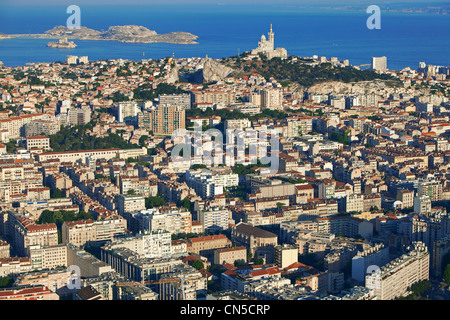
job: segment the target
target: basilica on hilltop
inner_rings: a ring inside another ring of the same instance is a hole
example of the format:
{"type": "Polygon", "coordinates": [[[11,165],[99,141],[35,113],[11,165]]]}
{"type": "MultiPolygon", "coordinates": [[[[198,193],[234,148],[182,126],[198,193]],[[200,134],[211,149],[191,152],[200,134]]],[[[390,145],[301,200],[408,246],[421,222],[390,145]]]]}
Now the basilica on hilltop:
{"type": "Polygon", "coordinates": [[[278,48],[274,49],[274,34],[272,30],[272,23],[270,26],[270,30],[268,34],[268,39],[266,39],[265,35],[262,35],[257,48],[252,50],[250,54],[257,54],[261,53],[265,55],[266,55],[269,60],[275,57],[278,57],[282,59],[286,59],[287,57],[287,50],[284,48],[278,48]]]}

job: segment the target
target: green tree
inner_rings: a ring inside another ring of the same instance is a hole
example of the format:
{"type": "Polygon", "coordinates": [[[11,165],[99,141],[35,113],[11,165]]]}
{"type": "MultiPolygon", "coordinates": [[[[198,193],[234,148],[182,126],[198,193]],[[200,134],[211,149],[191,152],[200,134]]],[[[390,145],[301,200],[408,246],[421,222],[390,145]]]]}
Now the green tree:
{"type": "Polygon", "coordinates": [[[413,284],[410,289],[413,293],[412,294],[413,297],[419,297],[427,291],[431,286],[431,284],[429,280],[423,280],[413,284]]]}
{"type": "Polygon", "coordinates": [[[145,146],[145,141],[149,138],[148,135],[142,135],[139,140],[139,144],[142,146],[145,146]]]}
{"type": "Polygon", "coordinates": [[[38,224],[55,223],[59,229],[63,223],[63,222],[68,221],[72,221],[92,219],[93,221],[93,218],[91,214],[84,211],[81,211],[77,213],[70,211],[60,210],[56,211],[44,210],[37,221],[38,224]]]}
{"type": "Polygon", "coordinates": [[[120,136],[117,134],[111,133],[106,137],[100,137],[93,135],[89,135],[87,132],[92,125],[92,123],[87,123],[89,124],[70,127],[62,127],[60,131],[56,134],[49,136],[50,140],[50,147],[55,151],[66,151],[96,149],[94,150],[116,148],[122,149],[131,149],[140,148],[139,144],[133,144],[126,141],[120,136]]]}
{"type": "Polygon", "coordinates": [[[186,199],[181,200],[178,205],[183,207],[189,210],[190,212],[191,208],[191,201],[190,203],[189,199],[185,198],[186,199]]]}
{"type": "Polygon", "coordinates": [[[57,188],[55,188],[50,190],[50,198],[52,199],[63,198],[63,195],[61,190],[57,188]]]}
{"type": "Polygon", "coordinates": [[[129,98],[122,93],[117,91],[111,96],[111,100],[112,98],[113,102],[116,102],[129,101],[129,98]]]}
{"type": "Polygon", "coordinates": [[[166,203],[165,199],[158,195],[157,196],[149,197],[145,198],[145,206],[147,209],[151,208],[158,207],[166,205],[166,203]]]}
{"type": "Polygon", "coordinates": [[[450,264],[446,264],[448,265],[446,266],[444,271],[443,280],[448,284],[446,285],[450,285],[450,264]]]}
{"type": "Polygon", "coordinates": [[[239,267],[241,267],[245,265],[245,262],[242,260],[235,260],[234,262],[234,266],[239,267]]]}
{"type": "Polygon", "coordinates": [[[6,145],[7,153],[16,153],[16,152],[18,148],[15,142],[13,141],[9,141],[6,145]]]}
{"type": "Polygon", "coordinates": [[[277,204],[277,208],[281,208],[285,206],[285,204],[280,202],[277,202],[276,206],[277,204]]]}
{"type": "Polygon", "coordinates": [[[204,265],[202,261],[198,260],[196,260],[192,263],[192,267],[193,267],[198,270],[203,269],[204,269],[204,265]]]}
{"type": "Polygon", "coordinates": [[[126,162],[129,163],[136,163],[140,160],[139,159],[132,157],[130,157],[126,159],[126,162]]]}
{"type": "Polygon", "coordinates": [[[1,277],[0,280],[0,288],[4,288],[11,287],[13,285],[14,281],[15,280],[11,278],[8,276],[4,276],[6,277],[1,277]]]}

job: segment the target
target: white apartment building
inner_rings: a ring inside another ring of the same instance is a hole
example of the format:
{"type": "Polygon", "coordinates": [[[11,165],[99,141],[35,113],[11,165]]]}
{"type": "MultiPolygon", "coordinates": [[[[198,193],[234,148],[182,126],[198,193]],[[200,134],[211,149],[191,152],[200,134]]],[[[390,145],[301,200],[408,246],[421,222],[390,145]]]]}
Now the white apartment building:
{"type": "Polygon", "coordinates": [[[50,141],[49,137],[45,136],[30,136],[26,138],[26,146],[27,150],[35,149],[35,148],[39,149],[43,149],[45,150],[50,149],[50,141]]]}
{"type": "Polygon", "coordinates": [[[167,105],[180,106],[185,109],[189,109],[191,106],[191,98],[190,94],[165,94],[163,95],[159,95],[158,99],[160,105],[167,105]]]}
{"type": "Polygon", "coordinates": [[[362,282],[366,281],[365,280],[366,272],[370,266],[374,266],[381,267],[388,263],[389,259],[389,248],[380,243],[375,245],[375,246],[363,251],[359,251],[356,256],[352,257],[352,278],[362,282]]]}
{"type": "Polygon", "coordinates": [[[203,209],[198,212],[198,219],[202,225],[203,230],[211,232],[220,231],[227,229],[229,225],[229,218],[230,214],[228,209],[224,207],[211,207],[207,209],[203,209]]]}
{"type": "Polygon", "coordinates": [[[437,180],[420,180],[418,184],[418,188],[417,189],[419,198],[420,197],[425,196],[429,197],[431,201],[440,201],[442,197],[442,195],[443,187],[441,182],[437,180]]]}
{"type": "Polygon", "coordinates": [[[172,253],[171,240],[171,234],[164,230],[155,230],[157,231],[140,233],[133,237],[115,240],[115,241],[107,243],[106,245],[101,248],[104,250],[113,250],[121,248],[125,248],[133,252],[142,257],[147,258],[163,258],[170,257],[172,253]]]}
{"type": "Polygon", "coordinates": [[[429,269],[430,259],[427,247],[421,242],[414,242],[409,252],[380,268],[379,272],[375,271],[373,273],[366,275],[366,288],[373,289],[378,300],[391,300],[404,295],[407,294],[409,288],[414,284],[420,281],[429,279],[429,269]]]}
{"type": "Polygon", "coordinates": [[[69,123],[75,125],[82,125],[87,123],[90,122],[91,118],[91,110],[88,108],[70,108],[67,113],[67,118],[69,123]]]}
{"type": "Polygon", "coordinates": [[[125,159],[131,157],[136,157],[141,155],[145,155],[147,152],[147,148],[125,149],[112,148],[108,149],[86,150],[73,151],[57,152],[47,152],[41,153],[36,155],[37,161],[42,162],[54,159],[59,159],[63,162],[68,162],[85,161],[89,158],[96,159],[104,159],[108,160],[114,158],[120,158],[125,159]]]}
{"type": "Polygon", "coordinates": [[[138,214],[134,216],[139,222],[139,230],[143,232],[153,232],[157,230],[166,230],[171,234],[186,233],[190,233],[192,225],[192,216],[190,212],[181,208],[172,208],[169,210],[161,211],[156,208],[150,208],[152,209],[143,210],[138,214]]]}
{"type": "Polygon", "coordinates": [[[360,194],[351,194],[346,196],[345,201],[345,211],[348,212],[360,212],[364,211],[364,195],[360,194]]]}
{"type": "Polygon", "coordinates": [[[117,109],[117,121],[120,122],[136,122],[138,113],[140,111],[139,107],[137,103],[133,101],[126,101],[124,102],[119,102],[117,109]]]}
{"type": "Polygon", "coordinates": [[[371,66],[373,71],[376,71],[383,72],[387,70],[387,57],[383,56],[381,57],[372,57],[372,64],[371,66]]]}
{"type": "Polygon", "coordinates": [[[91,241],[100,241],[111,240],[115,235],[124,233],[127,227],[126,222],[122,217],[117,216],[104,220],[93,221],[91,220],[82,220],[70,222],[64,222],[62,226],[62,241],[65,245],[69,243],[77,246],[82,246],[91,241]]]}
{"type": "Polygon", "coordinates": [[[31,271],[32,270],[32,266],[29,259],[26,257],[13,257],[9,258],[6,258],[0,259],[0,277],[4,277],[9,276],[15,274],[31,271]]]}
{"type": "Polygon", "coordinates": [[[15,226],[15,237],[14,242],[17,252],[22,255],[26,255],[29,246],[38,245],[45,246],[58,245],[58,237],[56,224],[42,224],[38,225],[33,223],[31,219],[24,218],[20,218],[15,226]]]}
{"type": "Polygon", "coordinates": [[[30,259],[33,269],[50,269],[55,268],[61,266],[67,266],[67,246],[64,244],[57,244],[59,245],[48,246],[44,246],[36,245],[28,247],[28,251],[27,255],[30,259]]]}
{"type": "Polygon", "coordinates": [[[246,128],[250,128],[251,126],[251,121],[248,119],[227,119],[226,121],[225,119],[224,130],[224,131],[231,130],[243,130],[246,128]]]}
{"type": "Polygon", "coordinates": [[[232,173],[224,173],[216,174],[209,170],[205,169],[201,169],[195,171],[191,170],[186,172],[186,181],[187,185],[195,190],[196,194],[204,199],[210,197],[216,196],[224,193],[224,188],[235,186],[238,186],[239,182],[239,175],[232,173]]]}
{"type": "Polygon", "coordinates": [[[145,200],[144,196],[140,195],[118,195],[117,198],[117,205],[118,213],[123,217],[125,213],[129,212],[133,212],[143,210],[145,209],[145,200]]]}
{"type": "Polygon", "coordinates": [[[422,214],[425,213],[431,212],[431,201],[430,197],[426,195],[421,195],[423,196],[415,196],[413,202],[413,212],[422,214]]]}
{"type": "Polygon", "coordinates": [[[283,92],[281,89],[275,88],[267,88],[265,89],[264,89],[260,92],[261,96],[261,109],[263,110],[265,109],[278,110],[282,109],[283,105],[282,106],[283,98],[283,92]]]}

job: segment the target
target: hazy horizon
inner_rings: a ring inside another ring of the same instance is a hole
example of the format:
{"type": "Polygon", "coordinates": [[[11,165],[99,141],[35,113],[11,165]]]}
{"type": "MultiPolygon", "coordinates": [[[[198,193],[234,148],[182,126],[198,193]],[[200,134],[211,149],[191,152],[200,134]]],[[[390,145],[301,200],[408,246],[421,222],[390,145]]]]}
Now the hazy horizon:
{"type": "Polygon", "coordinates": [[[376,4],[380,6],[385,5],[401,4],[408,5],[416,5],[420,4],[429,6],[435,4],[450,5],[450,0],[436,1],[411,0],[406,2],[401,0],[380,0],[376,3],[372,0],[345,0],[341,1],[325,0],[277,0],[274,4],[273,0],[218,0],[214,2],[206,0],[163,0],[130,0],[126,1],[122,0],[42,0],[38,3],[34,0],[4,0],[1,5],[8,6],[46,6],[81,5],[85,6],[108,5],[166,5],[171,4],[200,5],[253,5],[257,4],[264,5],[281,5],[318,6],[347,6],[345,5],[360,6],[376,4]]]}

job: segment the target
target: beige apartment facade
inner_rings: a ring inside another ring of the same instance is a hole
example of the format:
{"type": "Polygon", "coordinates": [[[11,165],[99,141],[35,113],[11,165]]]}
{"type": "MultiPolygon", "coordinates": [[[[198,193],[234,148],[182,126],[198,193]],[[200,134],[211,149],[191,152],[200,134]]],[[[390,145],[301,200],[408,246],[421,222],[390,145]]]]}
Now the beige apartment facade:
{"type": "Polygon", "coordinates": [[[237,261],[242,262],[247,262],[247,250],[244,246],[240,246],[238,247],[226,248],[218,249],[214,250],[214,264],[224,264],[226,263],[233,264],[237,261]]]}

